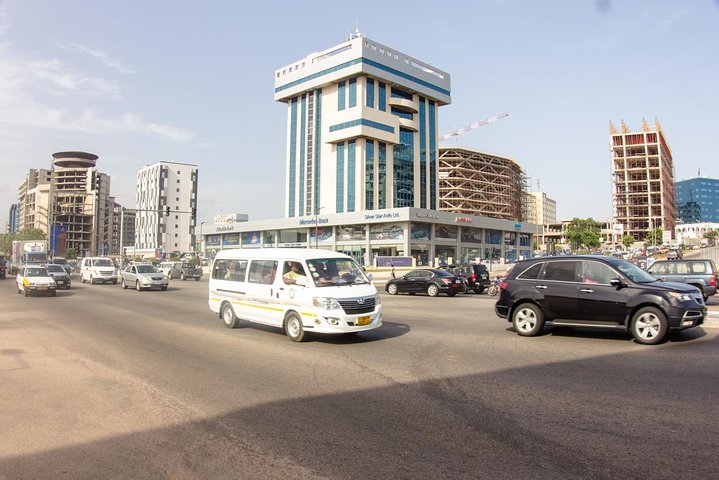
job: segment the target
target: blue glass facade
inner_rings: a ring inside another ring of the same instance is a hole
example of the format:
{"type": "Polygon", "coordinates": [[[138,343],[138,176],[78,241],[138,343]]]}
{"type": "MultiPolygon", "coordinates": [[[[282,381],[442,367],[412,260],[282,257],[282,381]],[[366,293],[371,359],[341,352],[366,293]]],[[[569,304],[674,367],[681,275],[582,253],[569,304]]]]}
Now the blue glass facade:
{"type": "Polygon", "coordinates": [[[356,106],[357,104],[357,82],[356,78],[353,78],[349,80],[349,107],[351,108],[356,106]]]}
{"type": "Polygon", "coordinates": [[[378,82],[378,109],[381,111],[386,111],[386,84],[382,82],[378,82]]]}
{"type": "Polygon", "coordinates": [[[322,126],[321,122],[322,102],[322,90],[318,89],[316,92],[315,126],[315,144],[314,181],[314,206],[313,213],[317,212],[320,205],[320,194],[321,190],[320,185],[320,175],[321,169],[320,156],[322,143],[321,134],[322,126]]]}
{"type": "Polygon", "coordinates": [[[391,90],[391,97],[398,98],[400,98],[412,101],[414,96],[410,93],[399,89],[393,88],[391,90]]]}
{"type": "Polygon", "coordinates": [[[386,174],[387,166],[387,145],[383,142],[378,142],[378,208],[383,209],[387,208],[386,196],[387,196],[386,174]]]}
{"type": "Polygon", "coordinates": [[[295,195],[296,191],[295,187],[296,181],[296,169],[297,157],[296,153],[297,133],[297,98],[293,98],[290,107],[291,111],[290,128],[289,164],[289,169],[288,190],[289,194],[288,203],[288,217],[295,217],[295,195]]]}
{"type": "Polygon", "coordinates": [[[374,93],[375,83],[374,79],[368,78],[366,80],[366,106],[370,108],[374,108],[374,97],[375,97],[374,93]]]}
{"type": "Polygon", "coordinates": [[[356,173],[356,166],[355,162],[356,158],[356,141],[350,140],[347,147],[348,152],[347,167],[347,205],[346,212],[355,212],[356,185],[355,181],[356,173]]]}
{"type": "Polygon", "coordinates": [[[366,140],[365,143],[365,209],[370,210],[374,209],[374,142],[371,140],[366,140]]]}
{"type": "Polygon", "coordinates": [[[696,178],[687,180],[676,182],[676,201],[678,216],[683,223],[711,222],[719,222],[719,180],[707,178],[696,178]]]}
{"type": "Polygon", "coordinates": [[[346,101],[346,88],[345,83],[346,82],[342,81],[338,83],[338,111],[344,110],[345,109],[346,101]]]}
{"type": "Polygon", "coordinates": [[[429,208],[435,210],[438,208],[437,197],[437,147],[436,142],[437,138],[436,129],[436,106],[435,102],[430,100],[429,103],[429,145],[430,179],[430,204],[429,208]]]}
{"type": "Polygon", "coordinates": [[[305,177],[306,155],[305,151],[306,147],[306,137],[307,127],[306,123],[307,113],[307,95],[303,94],[301,98],[300,141],[299,172],[299,203],[298,216],[302,216],[304,211],[305,193],[305,177]]]}
{"type": "Polygon", "coordinates": [[[337,144],[336,149],[337,153],[336,178],[336,212],[340,213],[344,212],[344,156],[345,144],[337,144]]]}
{"type": "Polygon", "coordinates": [[[420,199],[420,208],[429,208],[427,204],[427,154],[426,156],[427,142],[426,115],[426,109],[425,100],[423,97],[419,97],[419,133],[420,169],[420,188],[421,192],[420,199]]]}
{"type": "Polygon", "coordinates": [[[413,114],[398,107],[392,106],[391,109],[391,113],[401,118],[407,119],[409,120],[413,120],[413,114]]]}
{"type": "Polygon", "coordinates": [[[394,174],[393,178],[394,190],[394,201],[392,206],[395,208],[414,206],[414,134],[411,130],[400,128],[399,143],[393,146],[393,152],[394,174]]]}
{"type": "Polygon", "coordinates": [[[395,131],[394,127],[383,124],[373,121],[362,118],[363,119],[359,119],[350,121],[335,125],[331,125],[328,131],[332,132],[361,125],[368,126],[373,128],[391,133],[394,133],[395,131]]]}

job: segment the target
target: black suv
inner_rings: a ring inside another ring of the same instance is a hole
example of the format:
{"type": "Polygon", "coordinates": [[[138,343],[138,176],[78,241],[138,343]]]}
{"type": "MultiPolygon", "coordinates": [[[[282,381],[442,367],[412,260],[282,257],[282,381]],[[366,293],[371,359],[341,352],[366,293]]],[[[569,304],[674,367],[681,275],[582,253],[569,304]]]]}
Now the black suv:
{"type": "Polygon", "coordinates": [[[495,305],[495,311],[498,316],[512,322],[515,330],[521,336],[537,335],[545,325],[604,328],[628,330],[640,344],[660,343],[667,333],[697,326],[703,324],[706,313],[706,307],[701,293],[693,286],[677,283],[661,282],[640,268],[626,261],[611,257],[586,255],[566,257],[542,257],[518,262],[501,285],[499,299],[495,305]]]}
{"type": "Polygon", "coordinates": [[[487,289],[491,282],[490,279],[489,272],[486,266],[481,264],[458,264],[454,265],[450,265],[444,268],[451,273],[461,278],[465,284],[465,292],[473,291],[478,294],[480,294],[487,289]]]}
{"type": "Polygon", "coordinates": [[[717,268],[712,260],[704,259],[693,259],[689,260],[677,260],[657,261],[652,264],[647,270],[651,275],[663,281],[686,283],[695,287],[702,291],[705,303],[709,296],[717,294],[717,268]]]}

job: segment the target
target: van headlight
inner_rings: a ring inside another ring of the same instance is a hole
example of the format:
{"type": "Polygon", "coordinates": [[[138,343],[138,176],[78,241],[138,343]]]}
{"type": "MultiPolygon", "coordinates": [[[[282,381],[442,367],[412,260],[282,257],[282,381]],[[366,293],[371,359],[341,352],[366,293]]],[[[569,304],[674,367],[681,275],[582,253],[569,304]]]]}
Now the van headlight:
{"type": "Polygon", "coordinates": [[[689,294],[685,293],[673,292],[668,292],[670,296],[679,301],[688,301],[693,300],[693,297],[689,294]]]}
{"type": "Polygon", "coordinates": [[[339,303],[335,298],[325,297],[313,297],[313,305],[316,307],[327,310],[341,309],[341,305],[339,303]]]}
{"type": "Polygon", "coordinates": [[[381,305],[381,302],[379,293],[378,292],[375,296],[375,305],[377,306],[381,305]]]}

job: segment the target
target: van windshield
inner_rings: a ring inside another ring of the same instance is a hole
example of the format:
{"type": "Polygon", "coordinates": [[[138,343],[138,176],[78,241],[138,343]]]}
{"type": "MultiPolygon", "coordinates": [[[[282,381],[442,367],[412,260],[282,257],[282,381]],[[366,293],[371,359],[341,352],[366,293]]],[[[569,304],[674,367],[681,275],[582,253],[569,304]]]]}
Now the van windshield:
{"type": "Polygon", "coordinates": [[[311,277],[317,287],[368,284],[370,283],[367,277],[354,260],[343,258],[330,258],[328,259],[316,259],[308,260],[307,263],[311,277]]]}
{"type": "Polygon", "coordinates": [[[97,259],[93,261],[93,266],[96,267],[111,267],[113,266],[112,262],[108,259],[97,259]]]}

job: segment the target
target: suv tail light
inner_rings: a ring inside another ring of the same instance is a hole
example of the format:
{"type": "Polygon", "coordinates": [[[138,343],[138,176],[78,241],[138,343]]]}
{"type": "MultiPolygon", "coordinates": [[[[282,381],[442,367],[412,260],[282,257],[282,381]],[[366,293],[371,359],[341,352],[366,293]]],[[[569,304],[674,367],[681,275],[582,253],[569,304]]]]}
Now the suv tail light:
{"type": "Polygon", "coordinates": [[[502,281],[499,287],[501,289],[499,290],[503,290],[506,289],[507,285],[507,283],[506,281],[502,281]]]}
{"type": "Polygon", "coordinates": [[[474,282],[476,282],[477,278],[477,275],[476,274],[472,274],[471,279],[474,282]]]}
{"type": "Polygon", "coordinates": [[[712,274],[710,277],[710,286],[716,286],[716,275],[712,274]]]}

